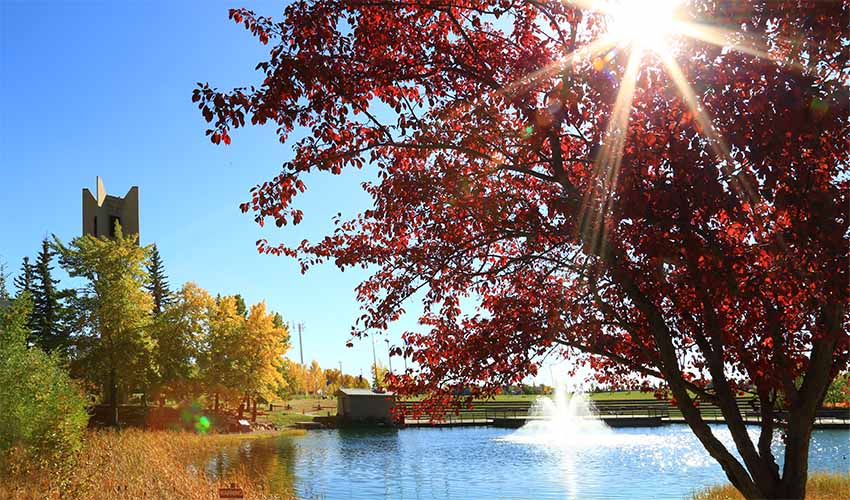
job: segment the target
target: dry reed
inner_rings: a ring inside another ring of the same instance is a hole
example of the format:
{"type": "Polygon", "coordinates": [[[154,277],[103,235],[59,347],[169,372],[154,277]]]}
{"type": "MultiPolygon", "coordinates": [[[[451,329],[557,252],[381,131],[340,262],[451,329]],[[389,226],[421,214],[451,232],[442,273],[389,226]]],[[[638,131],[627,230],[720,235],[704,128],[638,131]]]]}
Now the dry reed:
{"type": "MultiPolygon", "coordinates": [[[[810,474],[807,485],[806,500],[845,500],[850,498],[850,472],[843,474],[821,473],[810,474]]],[[[692,500],[743,500],[743,496],[732,486],[727,484],[722,486],[715,486],[700,491],[692,496],[692,500]]]]}
{"type": "Polygon", "coordinates": [[[207,457],[225,447],[237,445],[247,439],[256,439],[293,434],[300,431],[241,434],[200,435],[186,432],[152,431],[129,429],[122,431],[92,431],[87,434],[84,447],[71,464],[52,470],[28,470],[22,466],[15,467],[18,472],[0,482],[0,498],[24,499],[95,498],[106,500],[131,499],[209,499],[218,497],[217,488],[236,482],[245,492],[245,498],[253,500],[290,499],[294,496],[269,495],[261,478],[255,478],[246,470],[236,468],[219,482],[209,479],[194,465],[204,463],[207,457]]]}

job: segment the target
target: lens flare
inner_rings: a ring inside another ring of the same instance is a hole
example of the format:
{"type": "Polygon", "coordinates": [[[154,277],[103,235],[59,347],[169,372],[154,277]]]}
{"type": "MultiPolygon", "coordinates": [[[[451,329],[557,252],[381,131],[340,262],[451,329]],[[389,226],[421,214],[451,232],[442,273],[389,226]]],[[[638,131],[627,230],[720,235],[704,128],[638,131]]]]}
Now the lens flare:
{"type": "Polygon", "coordinates": [[[663,52],[668,46],[669,38],[678,32],[678,22],[676,18],[676,12],[680,2],[676,0],[647,0],[643,1],[624,0],[616,2],[611,2],[605,9],[608,22],[608,34],[622,43],[663,52]]]}
{"type": "Polygon", "coordinates": [[[196,432],[200,434],[204,434],[208,432],[210,428],[210,422],[208,417],[202,415],[198,419],[195,425],[196,432]]]}

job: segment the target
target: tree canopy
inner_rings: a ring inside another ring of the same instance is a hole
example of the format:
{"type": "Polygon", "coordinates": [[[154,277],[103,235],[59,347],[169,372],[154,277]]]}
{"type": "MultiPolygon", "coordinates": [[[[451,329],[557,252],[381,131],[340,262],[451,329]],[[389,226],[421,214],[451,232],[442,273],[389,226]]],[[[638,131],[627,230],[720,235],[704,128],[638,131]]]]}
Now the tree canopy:
{"type": "Polygon", "coordinates": [[[542,357],[552,350],[590,366],[598,381],[614,385],[650,376],[664,379],[691,429],[746,497],[792,497],[804,494],[809,440],[815,414],[833,377],[848,363],[848,98],[848,2],[731,1],[680,1],[660,44],[616,27],[616,3],[554,0],[508,2],[501,0],[398,2],[298,0],[273,19],[242,8],[229,15],[270,48],[256,85],[222,91],[201,83],[192,96],[208,123],[211,142],[230,145],[235,127],[274,124],[281,143],[292,141],[294,155],[274,178],[253,188],[242,208],[259,223],[298,224],[304,216],[295,203],[308,173],[370,167],[378,180],[363,184],[375,206],[351,220],[335,220],[338,229],[324,238],[294,246],[259,240],[258,251],[297,257],[303,270],[327,260],[342,268],[360,266],[376,271],[356,289],[364,313],[353,330],[355,337],[385,328],[403,314],[406,301],[421,289],[424,298],[423,329],[404,334],[405,345],[393,350],[418,362],[419,371],[390,377],[394,388],[404,393],[429,392],[432,400],[449,399],[458,387],[472,387],[475,396],[486,396],[535,372],[542,357]],[[722,445],[695,408],[698,398],[715,401],[722,410],[740,459],[722,445]],[[748,435],[734,396],[747,387],[756,393],[761,411],[761,436],[755,443],[748,435]],[[776,425],[785,418],[785,464],[781,472],[770,446],[776,425]],[[293,133],[300,126],[310,131],[298,140],[293,133]]]}
{"type": "Polygon", "coordinates": [[[126,393],[146,386],[154,346],[150,334],[153,302],[151,296],[143,289],[147,276],[145,267],[151,248],[138,245],[138,235],[124,236],[120,226],[116,223],[114,239],[87,235],[76,238],[67,247],[56,238],[55,246],[61,257],[61,261],[70,276],[84,278],[86,282],[75,298],[75,308],[81,316],[80,324],[84,325],[75,338],[75,356],[72,367],[92,383],[106,382],[106,392],[112,411],[113,423],[117,425],[118,390],[126,393]]]}

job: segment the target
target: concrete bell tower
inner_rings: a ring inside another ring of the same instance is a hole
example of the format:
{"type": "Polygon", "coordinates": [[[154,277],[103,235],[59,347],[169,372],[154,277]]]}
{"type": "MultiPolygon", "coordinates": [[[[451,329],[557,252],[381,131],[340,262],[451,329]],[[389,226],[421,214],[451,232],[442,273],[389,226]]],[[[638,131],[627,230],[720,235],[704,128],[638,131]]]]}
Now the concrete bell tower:
{"type": "Polygon", "coordinates": [[[98,176],[96,180],[96,199],[87,187],[82,189],[82,234],[86,235],[114,237],[115,222],[120,223],[124,235],[139,234],[139,188],[133,185],[123,198],[107,194],[102,179],[98,176]]]}

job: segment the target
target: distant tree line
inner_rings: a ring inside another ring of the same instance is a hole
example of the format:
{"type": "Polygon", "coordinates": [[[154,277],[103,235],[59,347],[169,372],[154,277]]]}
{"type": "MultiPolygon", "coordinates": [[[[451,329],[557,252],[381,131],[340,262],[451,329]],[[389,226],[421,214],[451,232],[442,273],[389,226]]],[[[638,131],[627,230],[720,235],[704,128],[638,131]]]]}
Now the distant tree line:
{"type": "Polygon", "coordinates": [[[361,376],[356,376],[342,373],[339,368],[322,368],[316,359],[308,365],[303,365],[285,357],[280,369],[284,382],[278,394],[283,400],[299,395],[333,395],[340,387],[366,388],[370,386],[368,379],[361,376]]]}

